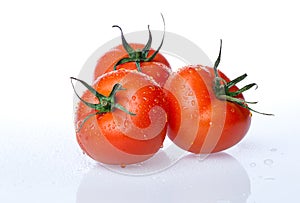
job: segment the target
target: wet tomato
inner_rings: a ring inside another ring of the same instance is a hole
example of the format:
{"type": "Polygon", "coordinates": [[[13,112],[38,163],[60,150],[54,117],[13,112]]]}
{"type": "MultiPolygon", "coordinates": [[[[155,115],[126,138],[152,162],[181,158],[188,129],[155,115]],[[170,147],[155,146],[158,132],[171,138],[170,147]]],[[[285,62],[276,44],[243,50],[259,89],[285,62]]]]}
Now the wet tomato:
{"type": "Polygon", "coordinates": [[[115,70],[120,69],[137,70],[146,74],[153,78],[159,85],[163,86],[169,75],[171,70],[170,65],[166,58],[159,52],[163,44],[164,38],[164,34],[161,42],[158,48],[155,50],[151,48],[152,40],[152,36],[148,25],[149,37],[148,42],[144,45],[145,44],[133,43],[128,43],[125,38],[122,29],[116,25],[112,27],[116,27],[120,29],[121,33],[122,44],[113,48],[107,52],[102,56],[98,59],[94,72],[94,81],[103,74],[115,70]]]}
{"type": "Polygon", "coordinates": [[[235,85],[240,81],[244,79],[247,75],[245,74],[231,81],[221,72],[217,70],[221,55],[221,47],[219,56],[215,64],[214,68],[199,65],[183,67],[169,77],[164,87],[167,93],[167,97],[169,102],[168,120],[169,126],[168,135],[174,143],[183,149],[197,154],[201,153],[204,154],[216,152],[224,150],[238,143],[246,134],[250,126],[251,120],[251,110],[257,112],[249,107],[242,93],[247,90],[256,85],[255,83],[250,84],[240,89],[235,85]]]}
{"type": "Polygon", "coordinates": [[[142,73],[136,71],[124,70],[117,70],[105,74],[99,77],[91,86],[79,79],[72,78],[72,80],[76,80],[85,86],[88,90],[84,92],[82,96],[77,95],[80,99],[76,111],[75,121],[77,128],[77,140],[83,151],[93,159],[106,164],[116,164],[123,165],[141,162],[151,157],[159,150],[162,145],[166,135],[167,125],[167,104],[164,91],[157,83],[148,76],[142,73]]]}

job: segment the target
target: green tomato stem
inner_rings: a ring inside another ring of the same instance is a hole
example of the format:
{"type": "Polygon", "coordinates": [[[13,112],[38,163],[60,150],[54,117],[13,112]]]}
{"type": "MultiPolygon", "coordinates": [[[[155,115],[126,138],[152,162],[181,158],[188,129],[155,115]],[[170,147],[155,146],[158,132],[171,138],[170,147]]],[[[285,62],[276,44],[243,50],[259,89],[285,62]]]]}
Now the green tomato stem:
{"type": "Polygon", "coordinates": [[[151,47],[152,41],[152,35],[150,30],[150,26],[148,24],[148,30],[149,36],[148,40],[146,44],[142,50],[134,50],[126,40],[124,36],[124,34],[120,26],[116,25],[111,26],[114,28],[114,27],[119,28],[119,29],[121,33],[122,44],[124,48],[128,54],[129,57],[120,59],[114,66],[114,70],[116,70],[118,65],[119,65],[130,62],[135,62],[137,67],[137,71],[141,71],[140,67],[140,63],[143,62],[148,62],[153,60],[158,53],[161,48],[162,47],[165,35],[165,21],[163,15],[161,14],[164,26],[164,30],[163,35],[161,42],[159,46],[156,50],[152,55],[148,57],[149,52],[151,47]]]}
{"type": "Polygon", "coordinates": [[[257,88],[258,87],[256,83],[252,83],[247,85],[240,89],[234,92],[230,91],[230,88],[234,86],[238,83],[243,80],[247,77],[247,74],[244,74],[231,81],[227,82],[222,78],[219,76],[218,69],[217,69],[219,64],[221,60],[222,40],[220,40],[220,48],[218,57],[214,65],[214,73],[215,75],[213,89],[215,94],[218,99],[223,100],[234,103],[242,107],[254,112],[264,115],[273,116],[273,114],[259,112],[249,107],[247,104],[255,104],[258,102],[248,102],[242,99],[235,97],[255,86],[257,88]]]}
{"type": "Polygon", "coordinates": [[[114,85],[108,97],[105,96],[96,91],[95,89],[84,81],[73,77],[70,77],[72,86],[76,96],[87,106],[91,108],[96,110],[96,113],[93,113],[87,116],[83,121],[78,131],[82,128],[82,126],[87,120],[93,116],[100,114],[111,112],[116,108],[130,115],[137,115],[129,111],[124,107],[119,104],[115,101],[116,93],[121,90],[125,90],[122,86],[121,84],[117,83],[114,85]],[[73,83],[73,79],[79,82],[83,85],[98,99],[99,103],[96,104],[88,102],[81,98],[76,91],[73,83]]]}

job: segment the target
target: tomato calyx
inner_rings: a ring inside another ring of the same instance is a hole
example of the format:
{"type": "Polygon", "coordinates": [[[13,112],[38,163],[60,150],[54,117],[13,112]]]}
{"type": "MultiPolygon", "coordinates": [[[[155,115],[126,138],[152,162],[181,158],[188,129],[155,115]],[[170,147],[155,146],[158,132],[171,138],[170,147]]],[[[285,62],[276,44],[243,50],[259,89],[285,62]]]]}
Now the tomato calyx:
{"type": "Polygon", "coordinates": [[[164,30],[162,39],[160,44],[156,51],[150,56],[148,56],[149,52],[151,48],[152,40],[152,35],[150,30],[150,26],[148,24],[148,30],[149,36],[148,40],[146,44],[142,50],[136,49],[138,50],[134,50],[126,40],[124,36],[123,32],[120,26],[116,25],[111,26],[114,28],[115,27],[120,29],[121,33],[122,44],[129,56],[128,58],[124,58],[118,61],[114,66],[114,70],[116,70],[118,65],[119,65],[130,62],[135,62],[138,71],[141,72],[140,62],[149,62],[153,60],[158,53],[161,48],[162,47],[165,35],[165,21],[163,15],[161,14],[164,26],[164,30]]]}
{"type": "Polygon", "coordinates": [[[230,91],[230,88],[234,86],[238,83],[243,80],[247,77],[247,74],[244,74],[231,81],[227,82],[221,77],[219,75],[217,68],[219,64],[221,59],[222,41],[221,39],[220,41],[220,48],[218,57],[214,65],[214,73],[215,75],[213,89],[215,94],[218,99],[226,101],[232,102],[242,107],[254,112],[265,115],[274,115],[272,114],[259,112],[249,107],[248,104],[255,104],[258,102],[249,102],[243,99],[235,97],[250,89],[253,87],[258,87],[256,83],[251,83],[236,91],[230,91]]]}
{"type": "Polygon", "coordinates": [[[71,78],[71,83],[74,91],[77,97],[87,106],[91,108],[96,110],[96,112],[89,115],[85,118],[80,126],[78,132],[86,121],[91,117],[97,115],[106,113],[111,112],[116,108],[130,115],[137,115],[129,111],[124,107],[116,102],[115,99],[116,93],[121,90],[125,90],[122,86],[121,84],[117,83],[113,86],[112,90],[109,95],[110,96],[105,96],[96,91],[95,89],[84,81],[73,77],[69,77],[71,78]],[[79,82],[83,85],[98,99],[99,103],[96,104],[88,102],[81,98],[76,91],[73,83],[72,80],[75,80],[79,82]]]}

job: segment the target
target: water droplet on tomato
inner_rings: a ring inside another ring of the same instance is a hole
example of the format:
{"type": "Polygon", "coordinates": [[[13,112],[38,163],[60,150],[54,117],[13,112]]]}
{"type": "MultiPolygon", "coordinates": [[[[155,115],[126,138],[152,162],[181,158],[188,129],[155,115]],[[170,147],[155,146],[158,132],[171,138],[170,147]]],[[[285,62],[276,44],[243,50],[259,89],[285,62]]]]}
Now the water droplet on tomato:
{"type": "Polygon", "coordinates": [[[193,106],[194,106],[196,102],[193,100],[191,102],[192,107],[193,106]]]}
{"type": "Polygon", "coordinates": [[[194,119],[198,117],[198,113],[196,112],[192,113],[190,115],[191,120],[192,119],[194,119]]]}
{"type": "Polygon", "coordinates": [[[183,105],[182,110],[187,110],[189,108],[185,106],[184,107],[183,105]]]}
{"type": "Polygon", "coordinates": [[[76,123],[76,128],[78,129],[83,126],[82,125],[83,122],[81,120],[76,123]]]}
{"type": "Polygon", "coordinates": [[[124,122],[124,127],[128,127],[129,123],[130,122],[126,119],[124,122]]]}
{"type": "Polygon", "coordinates": [[[135,101],[136,100],[136,96],[132,96],[132,100],[135,101]]]}
{"type": "Polygon", "coordinates": [[[232,107],[230,111],[233,113],[235,112],[235,109],[233,108],[232,107]]]}
{"type": "Polygon", "coordinates": [[[147,139],[147,135],[145,133],[143,136],[144,139],[147,139]]]}
{"type": "MultiPolygon", "coordinates": [[[[155,108],[153,108],[150,110],[154,113],[158,113],[157,112],[155,108]]],[[[153,105],[149,105],[149,108],[153,107],[151,106],[153,105]]]]}
{"type": "Polygon", "coordinates": [[[209,125],[212,125],[212,122],[209,122],[209,125]]]}
{"type": "Polygon", "coordinates": [[[154,101],[157,105],[159,103],[159,99],[155,98],[154,101]]]}
{"type": "Polygon", "coordinates": [[[189,91],[188,94],[188,96],[193,96],[193,92],[191,91],[189,91]]]}
{"type": "Polygon", "coordinates": [[[265,159],[267,160],[264,160],[264,164],[270,166],[273,164],[273,160],[269,159],[265,159]]]}
{"type": "Polygon", "coordinates": [[[95,125],[93,123],[90,128],[92,130],[96,129],[95,128],[95,125]]]}
{"type": "Polygon", "coordinates": [[[153,86],[149,86],[149,89],[153,91],[155,90],[155,87],[153,86]]]}
{"type": "Polygon", "coordinates": [[[143,97],[143,98],[144,101],[148,101],[148,98],[147,97],[143,97]]]}

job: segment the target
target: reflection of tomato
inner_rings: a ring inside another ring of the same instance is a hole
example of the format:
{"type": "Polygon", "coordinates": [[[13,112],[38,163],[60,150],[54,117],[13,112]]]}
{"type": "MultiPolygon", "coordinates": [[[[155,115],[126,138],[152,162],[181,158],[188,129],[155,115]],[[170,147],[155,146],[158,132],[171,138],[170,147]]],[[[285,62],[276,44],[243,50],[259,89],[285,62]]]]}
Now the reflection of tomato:
{"type": "MultiPolygon", "coordinates": [[[[134,168],[125,171],[114,167],[109,167],[110,170],[101,170],[101,175],[99,175],[99,168],[96,164],[85,174],[78,188],[76,199],[76,203],[96,202],[91,200],[105,200],[105,202],[124,202],[124,197],[126,197],[126,202],[184,202],[215,203],[246,203],[248,198],[251,193],[251,187],[250,180],[246,171],[240,163],[236,159],[229,155],[224,153],[216,153],[201,161],[200,165],[195,156],[188,155],[182,158],[176,165],[176,169],[171,169],[171,175],[166,175],[166,173],[161,173],[157,174],[156,167],[152,165],[150,167],[134,168]],[[147,175],[143,172],[149,172],[156,173],[154,177],[156,177],[155,181],[147,181],[147,179],[140,179],[136,180],[125,176],[118,176],[111,173],[111,170],[117,173],[135,175],[147,175]],[[165,191],[168,188],[167,192],[172,192],[172,195],[167,195],[157,196],[161,191],[165,191]],[[132,188],[143,188],[136,193],[132,192],[132,188]],[[163,180],[165,184],[158,184],[163,180]],[[176,179],[174,177],[173,173],[176,173],[176,179]],[[118,191],[118,195],[115,195],[115,191],[118,191]]],[[[158,165],[160,166],[161,162],[157,161],[158,165]]]]}
{"type": "Polygon", "coordinates": [[[145,75],[136,71],[118,70],[103,75],[96,80],[92,87],[97,93],[92,93],[91,88],[83,94],[76,110],[76,121],[78,129],[77,134],[77,139],[80,146],[88,155],[99,162],[111,164],[128,164],[140,162],[149,158],[160,149],[166,134],[167,125],[166,124],[167,120],[165,96],[163,91],[155,82],[145,75]],[[99,93],[105,96],[98,98],[94,96],[99,93]],[[99,105],[92,109],[90,103],[99,105]],[[120,85],[116,90],[116,84],[120,85]]]}
{"type": "MultiPolygon", "coordinates": [[[[140,64],[141,68],[141,72],[145,73],[152,77],[161,85],[163,85],[167,78],[170,70],[170,66],[166,58],[161,54],[157,53],[153,60],[146,62],[141,62],[140,64]]],[[[104,54],[98,61],[94,71],[94,81],[98,77],[107,72],[114,70],[114,66],[122,59],[130,57],[129,56],[123,45],[119,45],[104,54]]],[[[126,62],[128,63],[121,64],[116,67],[118,69],[123,69],[136,70],[137,68],[135,62],[126,62]]],[[[142,50],[145,45],[141,44],[134,43],[130,43],[130,46],[135,50],[142,50]]],[[[148,55],[151,56],[156,50],[150,49],[148,55]]]]}
{"type": "MultiPolygon", "coordinates": [[[[170,77],[165,86],[168,91],[168,96],[170,105],[169,112],[169,131],[168,135],[175,144],[184,149],[194,153],[207,153],[220,151],[228,148],[239,142],[245,135],[249,128],[251,119],[251,114],[249,110],[231,102],[220,100],[215,96],[213,88],[214,73],[212,68],[199,66],[188,66],[181,69],[176,73],[170,77]]],[[[222,78],[229,82],[229,79],[223,74],[219,72],[222,78]]],[[[235,91],[239,89],[234,85],[229,91],[235,91]]],[[[243,99],[242,93],[236,97],[243,99]]]]}

